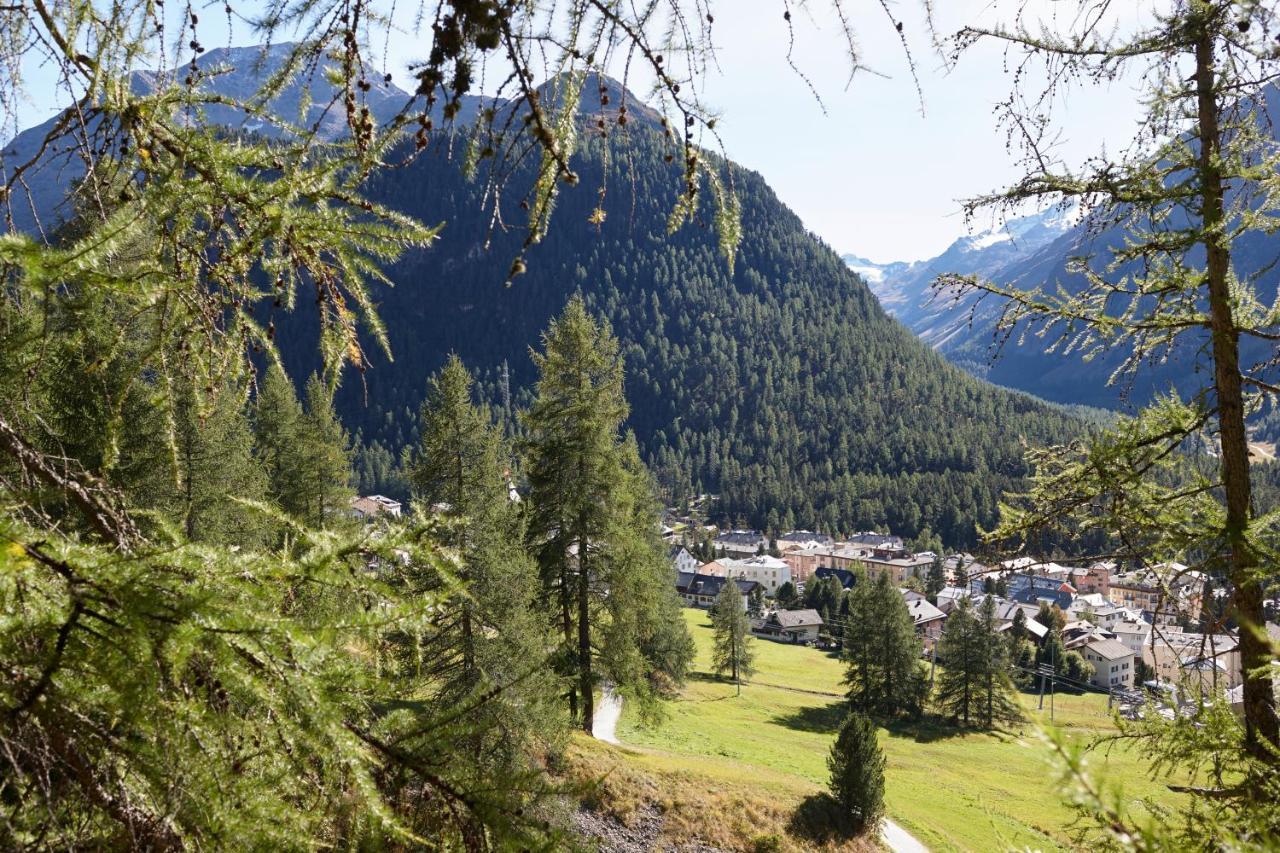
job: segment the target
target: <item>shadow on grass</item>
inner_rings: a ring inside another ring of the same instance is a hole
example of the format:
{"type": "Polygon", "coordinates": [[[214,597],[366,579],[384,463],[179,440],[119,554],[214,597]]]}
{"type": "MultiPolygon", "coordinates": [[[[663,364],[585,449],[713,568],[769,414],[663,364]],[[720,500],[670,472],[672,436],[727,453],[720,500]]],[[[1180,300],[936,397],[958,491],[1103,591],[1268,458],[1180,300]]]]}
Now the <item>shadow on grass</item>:
{"type": "Polygon", "coordinates": [[[793,814],[787,827],[789,834],[798,839],[808,841],[816,845],[823,845],[833,841],[846,840],[859,834],[850,827],[850,822],[835,799],[825,792],[808,796],[802,801],[793,814]]]}
{"type": "Polygon", "coordinates": [[[769,722],[798,731],[835,734],[848,711],[848,703],[843,700],[837,700],[826,705],[805,707],[788,714],[775,716],[769,722]]]}
{"type": "MultiPolygon", "coordinates": [[[[733,682],[725,677],[703,672],[691,672],[686,675],[686,681],[694,681],[727,686],[732,688],[733,682]]],[[[735,698],[736,693],[730,693],[724,696],[718,696],[713,698],[699,699],[696,700],[684,699],[680,701],[715,702],[735,698]]],[[[745,687],[748,682],[744,682],[745,687]]]]}
{"type": "MultiPolygon", "coordinates": [[[[849,710],[848,702],[838,700],[825,705],[801,708],[791,713],[773,717],[769,722],[798,731],[835,735],[849,710]]],[[[913,719],[900,718],[887,720],[877,718],[876,723],[885,728],[895,737],[908,738],[918,743],[930,743],[971,733],[976,730],[960,727],[933,716],[926,715],[913,719]]]]}
{"type": "Polygon", "coordinates": [[[960,727],[932,715],[925,715],[912,719],[897,719],[878,722],[896,737],[908,738],[918,743],[931,743],[969,734],[976,730],[960,727]]]}

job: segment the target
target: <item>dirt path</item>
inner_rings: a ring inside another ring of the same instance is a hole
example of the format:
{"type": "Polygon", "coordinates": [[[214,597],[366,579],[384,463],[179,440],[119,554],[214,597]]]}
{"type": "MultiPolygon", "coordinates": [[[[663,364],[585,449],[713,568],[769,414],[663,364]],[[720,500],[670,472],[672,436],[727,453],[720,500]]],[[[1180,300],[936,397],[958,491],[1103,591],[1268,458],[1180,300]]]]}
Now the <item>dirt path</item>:
{"type": "Polygon", "coordinates": [[[928,853],[928,849],[917,839],[908,832],[900,825],[886,817],[882,819],[880,830],[881,839],[885,846],[894,853],[928,853]]]}
{"type": "MultiPolygon", "coordinates": [[[[594,717],[592,734],[596,739],[617,745],[622,745],[616,735],[616,727],[622,711],[622,700],[614,691],[610,684],[603,687],[601,700],[594,717]]],[[[887,817],[881,820],[880,833],[881,841],[893,853],[928,853],[928,848],[901,826],[887,817]]],[[[809,692],[820,693],[820,691],[800,691],[796,692],[809,692]]]]}
{"type": "Polygon", "coordinates": [[[622,700],[613,690],[612,685],[607,684],[603,687],[601,700],[594,713],[592,734],[596,739],[617,745],[621,744],[616,735],[616,727],[621,714],[622,700]]]}

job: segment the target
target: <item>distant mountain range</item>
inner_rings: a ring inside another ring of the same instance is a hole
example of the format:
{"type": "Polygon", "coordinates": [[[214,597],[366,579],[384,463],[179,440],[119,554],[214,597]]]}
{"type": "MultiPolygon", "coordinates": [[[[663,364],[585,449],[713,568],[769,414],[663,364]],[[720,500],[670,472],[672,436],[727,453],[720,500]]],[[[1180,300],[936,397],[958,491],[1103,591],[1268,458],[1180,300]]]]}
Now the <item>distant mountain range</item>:
{"type": "Polygon", "coordinates": [[[963,335],[968,303],[943,309],[940,304],[947,300],[935,298],[931,289],[932,281],[942,273],[978,274],[988,278],[1000,278],[1003,271],[1025,261],[1069,231],[1073,222],[1072,215],[1051,209],[1038,214],[1010,220],[998,228],[958,238],[942,254],[924,261],[877,264],[855,255],[844,255],[845,264],[865,279],[887,311],[914,331],[929,344],[945,351],[948,343],[963,335]]]}
{"type": "MultiPolygon", "coordinates": [[[[1206,337],[1188,333],[1180,349],[1144,367],[1137,376],[1112,378],[1127,354],[1119,348],[1086,362],[1077,354],[1046,353],[1049,338],[1016,334],[1005,341],[995,328],[1002,308],[998,300],[934,292],[929,285],[943,273],[975,274],[998,283],[1031,289],[1040,285],[1051,291],[1060,285],[1070,291],[1083,285],[1080,277],[1066,269],[1072,257],[1090,257],[1092,267],[1100,270],[1109,259],[1109,247],[1121,245],[1125,236],[1114,229],[1096,230],[1077,213],[1053,208],[1034,215],[1011,220],[996,229],[957,239],[945,252],[931,259],[910,263],[875,264],[853,254],[843,256],[847,266],[862,276],[887,311],[952,362],[982,378],[1056,402],[1122,409],[1145,403],[1154,395],[1172,390],[1190,396],[1212,379],[1205,354],[1206,337]]],[[[1238,240],[1232,256],[1236,273],[1254,277],[1263,302],[1274,300],[1280,273],[1280,242],[1256,231],[1238,240]]],[[[1268,357],[1265,346],[1245,340],[1242,356],[1256,360],[1268,357]]]]}
{"type": "MultiPolygon", "coordinates": [[[[332,140],[347,133],[347,116],[336,88],[325,78],[323,61],[294,78],[272,101],[265,112],[280,119],[276,121],[222,104],[206,105],[204,120],[215,125],[267,137],[285,136],[288,126],[314,129],[319,140],[332,140]]],[[[16,192],[10,209],[18,231],[52,233],[71,212],[66,203],[71,186],[84,175],[86,157],[81,148],[86,132],[75,127],[56,138],[35,167],[24,174],[24,188],[16,192]]],[[[197,87],[244,103],[254,96],[266,76],[280,67],[295,46],[285,43],[263,47],[210,49],[194,62],[204,76],[196,83],[197,87]]],[[[0,148],[0,182],[14,171],[38,155],[49,133],[58,125],[58,115],[21,133],[0,148]]],[[[378,73],[371,73],[362,102],[379,126],[385,125],[410,102],[412,96],[378,73]]],[[[141,70],[132,76],[133,91],[145,94],[174,80],[182,81],[190,71],[190,62],[163,73],[141,70]]],[[[463,97],[458,121],[461,125],[475,119],[481,98],[463,97]]],[[[442,105],[436,104],[435,114],[442,112],[442,105]]]]}

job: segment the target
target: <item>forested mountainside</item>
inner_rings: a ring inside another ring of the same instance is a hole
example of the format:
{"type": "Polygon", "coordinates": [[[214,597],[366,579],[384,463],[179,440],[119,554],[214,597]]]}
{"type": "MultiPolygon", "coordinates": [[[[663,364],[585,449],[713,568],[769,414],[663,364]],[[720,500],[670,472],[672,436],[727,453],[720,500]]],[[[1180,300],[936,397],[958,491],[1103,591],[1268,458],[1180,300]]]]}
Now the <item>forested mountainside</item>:
{"type": "MultiPolygon", "coordinates": [[[[403,494],[403,482],[392,475],[402,451],[417,442],[417,413],[429,375],[454,351],[480,376],[480,387],[515,429],[534,374],[528,350],[575,291],[612,324],[625,349],[630,420],[645,455],[674,501],[693,492],[719,492],[725,519],[770,527],[814,526],[832,530],[878,528],[963,545],[974,542],[976,524],[993,524],[998,496],[1024,474],[1023,444],[1061,440],[1079,428],[1076,420],[1033,399],[990,387],[952,367],[885,314],[869,289],[778,200],[760,176],[735,167],[729,169],[742,206],[743,239],[732,271],[718,251],[707,204],[694,223],[668,235],[667,225],[681,175],[654,114],[612,80],[586,87],[581,108],[590,137],[575,160],[581,183],[563,189],[548,238],[527,254],[527,272],[504,286],[526,231],[495,229],[482,201],[486,182],[463,175],[464,132],[435,132],[428,150],[405,166],[374,175],[368,196],[445,230],[432,249],[411,252],[389,272],[396,286],[377,295],[394,356],[389,361],[370,343],[373,361],[366,373],[346,376],[336,402],[348,426],[367,445],[357,462],[362,486],[403,494]],[[632,120],[623,133],[614,123],[624,98],[632,120]],[[604,141],[596,124],[602,115],[616,134],[604,141]]],[[[274,319],[285,361],[300,384],[313,368],[314,318],[304,309],[274,319]]],[[[210,88],[246,86],[244,76],[270,72],[256,48],[211,51],[202,64],[235,70],[203,81],[210,88]]],[[[531,183],[531,163],[508,178],[501,222],[523,224],[520,196],[531,183]]],[[[53,196],[41,182],[74,178],[74,156],[67,155],[63,167],[33,174],[37,194],[53,196]]],[[[378,118],[405,94],[384,83],[378,118]]],[[[301,93],[289,89],[278,102],[281,112],[298,111],[301,93]]],[[[228,116],[228,127],[262,133],[255,123],[228,116]]],[[[5,150],[27,145],[24,133],[5,150]]]]}
{"type": "MultiPolygon", "coordinates": [[[[634,122],[625,136],[590,140],[574,162],[582,181],[561,195],[550,236],[528,254],[528,272],[503,286],[523,232],[497,233],[487,252],[482,246],[489,222],[481,203],[482,182],[466,180],[456,165],[433,155],[373,179],[369,196],[430,223],[447,223],[440,241],[428,251],[412,252],[390,272],[397,285],[380,299],[394,353],[342,387],[338,404],[351,428],[394,455],[415,440],[415,417],[427,377],[453,351],[478,372],[498,408],[517,407],[534,374],[527,350],[572,293],[581,291],[590,309],[609,319],[625,348],[630,422],[653,469],[675,499],[692,492],[719,492],[727,519],[774,527],[809,525],[825,529],[888,528],[908,536],[936,534],[950,544],[973,543],[976,525],[994,522],[997,497],[1025,473],[1022,442],[1058,441],[1078,429],[1075,420],[1033,399],[993,388],[949,365],[884,313],[867,287],[779,201],[760,176],[734,167],[731,173],[742,204],[743,241],[732,273],[720,254],[706,214],[695,225],[667,234],[667,221],[680,176],[660,131],[634,122]],[[603,186],[607,189],[604,222],[590,223],[603,186]]],[[[506,222],[523,221],[514,198],[502,213],[506,222]]],[[[310,365],[294,359],[291,372],[303,376],[310,365]]],[[[515,175],[510,186],[521,187],[528,175],[515,175]]]]}

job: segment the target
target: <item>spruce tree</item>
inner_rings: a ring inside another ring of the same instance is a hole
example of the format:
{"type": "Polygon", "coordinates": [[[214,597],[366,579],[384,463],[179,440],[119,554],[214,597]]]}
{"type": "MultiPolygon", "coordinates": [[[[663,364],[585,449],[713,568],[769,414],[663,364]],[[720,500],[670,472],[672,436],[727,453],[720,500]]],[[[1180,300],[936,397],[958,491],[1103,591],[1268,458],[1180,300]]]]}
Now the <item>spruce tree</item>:
{"type": "MultiPolygon", "coordinates": [[[[419,451],[410,470],[417,510],[445,520],[439,539],[460,555],[455,579],[460,587],[449,596],[438,617],[441,633],[434,640],[433,674],[443,685],[440,702],[475,705],[475,715],[492,720],[493,727],[482,727],[472,738],[475,755],[498,776],[527,765],[531,741],[556,739],[557,724],[550,703],[553,691],[546,651],[546,624],[537,614],[538,587],[536,566],[527,551],[522,513],[510,499],[504,473],[509,463],[507,448],[487,412],[472,402],[472,377],[459,359],[453,356],[430,381],[420,415],[421,433],[419,451]],[[503,736],[494,739],[485,733],[500,730],[503,736]]],[[[429,576],[422,579],[428,589],[439,586],[440,580],[429,576]]]]}
{"type": "Polygon", "coordinates": [[[754,651],[751,646],[753,642],[750,631],[750,624],[737,583],[731,577],[723,584],[711,609],[710,616],[714,631],[714,642],[712,658],[713,669],[718,675],[729,674],[740,696],[742,680],[753,674],[754,651]]]}
{"type": "Polygon", "coordinates": [[[303,485],[306,464],[303,437],[303,411],[293,384],[279,365],[271,364],[259,385],[253,408],[253,424],[255,452],[266,474],[268,496],[287,513],[297,518],[304,518],[306,514],[306,490],[303,485]]]}
{"type": "Polygon", "coordinates": [[[941,557],[936,557],[930,566],[925,583],[925,594],[930,603],[936,605],[938,595],[946,586],[946,577],[945,568],[941,557]]]}
{"type": "Polygon", "coordinates": [[[1022,715],[1010,676],[1010,657],[1008,647],[1004,639],[997,631],[996,610],[994,601],[988,596],[980,605],[976,620],[978,633],[982,644],[983,673],[981,723],[986,728],[991,728],[1000,723],[1014,722],[1021,719],[1022,715]]]}
{"type": "Polygon", "coordinates": [[[333,408],[331,393],[319,376],[314,374],[307,381],[305,396],[305,409],[299,430],[300,466],[302,474],[299,484],[304,517],[310,524],[321,527],[339,522],[347,516],[353,492],[349,485],[351,477],[351,454],[348,436],[333,408]]]}
{"type": "Polygon", "coordinates": [[[979,623],[974,617],[969,598],[960,598],[947,618],[939,644],[939,656],[944,664],[934,702],[943,713],[967,726],[975,716],[985,669],[983,661],[983,643],[979,633],[979,623]]]}
{"type": "Polygon", "coordinates": [[[904,598],[885,572],[880,572],[872,582],[860,576],[849,595],[849,617],[844,633],[843,657],[846,663],[845,683],[849,686],[849,698],[854,709],[862,713],[889,716],[919,712],[927,689],[921,664],[922,641],[917,635],[904,598]]]}
{"type": "Polygon", "coordinates": [[[192,389],[183,389],[174,405],[174,442],[177,467],[175,488],[172,493],[171,512],[180,523],[186,538],[195,541],[245,546],[260,544],[266,533],[266,523],[258,513],[236,502],[235,498],[261,500],[266,494],[266,476],[253,454],[252,433],[241,399],[232,388],[224,388],[212,399],[204,399],[192,389]]]}
{"type": "Polygon", "coordinates": [[[936,702],[941,711],[965,726],[975,725],[988,730],[999,723],[1017,720],[1022,715],[1012,692],[1006,641],[996,632],[995,609],[993,599],[986,597],[975,613],[968,598],[961,598],[947,620],[940,644],[939,654],[945,666],[939,681],[936,702]]]}
{"type": "Polygon", "coordinates": [[[647,678],[656,667],[677,678],[682,676],[689,644],[680,641],[683,623],[676,625],[675,594],[658,535],[658,508],[651,479],[641,462],[633,439],[620,435],[629,408],[623,394],[623,368],[617,342],[606,323],[598,323],[588,313],[582,299],[574,297],[544,335],[544,350],[533,355],[539,374],[536,399],[523,420],[528,431],[525,452],[530,488],[529,540],[539,563],[544,603],[555,616],[561,672],[569,679],[568,700],[570,713],[587,732],[593,727],[597,648],[614,682],[642,692],[647,678]],[[667,638],[655,647],[678,654],[655,665],[644,656],[645,640],[656,631],[667,638]]]}
{"type": "Polygon", "coordinates": [[[1027,619],[1025,611],[1020,606],[1014,613],[1009,631],[1010,642],[1012,646],[1020,645],[1027,637],[1029,633],[1027,626],[1027,619]]]}
{"type": "Polygon", "coordinates": [[[853,832],[874,832],[884,814],[884,781],[885,759],[877,739],[877,727],[870,717],[859,713],[849,713],[842,724],[828,759],[831,793],[839,805],[841,817],[845,819],[853,832]]]}

